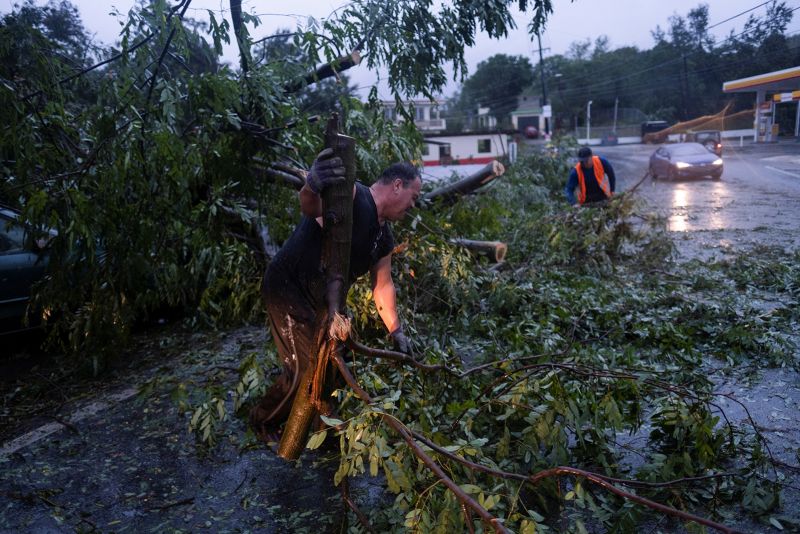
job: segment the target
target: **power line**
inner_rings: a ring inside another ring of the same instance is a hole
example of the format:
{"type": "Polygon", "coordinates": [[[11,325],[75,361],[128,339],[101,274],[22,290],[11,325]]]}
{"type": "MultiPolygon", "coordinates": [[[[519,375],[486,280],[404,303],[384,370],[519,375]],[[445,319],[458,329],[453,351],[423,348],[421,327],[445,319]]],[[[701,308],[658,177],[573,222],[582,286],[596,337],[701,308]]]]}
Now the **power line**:
{"type": "MultiPolygon", "coordinates": [[[[700,74],[722,70],[739,66],[756,61],[759,58],[747,58],[736,62],[700,70],[695,70],[691,72],[695,74],[700,74]]],[[[652,86],[654,82],[652,79],[627,88],[625,95],[629,96],[649,93],[653,92],[652,86]]],[[[665,72],[657,81],[656,83],[665,87],[669,87],[680,82],[665,72]]],[[[593,98],[600,98],[613,96],[615,93],[615,89],[610,89],[600,93],[592,93],[593,98]]],[[[451,114],[445,119],[464,119],[471,116],[464,113],[459,114],[451,114]]],[[[774,51],[770,53],[762,54],[762,57],[769,57],[783,51],[774,51]]],[[[787,48],[788,51],[793,51],[800,50],[800,46],[796,46],[787,48]]],[[[787,35],[790,36],[800,33],[800,31],[787,35]]]]}
{"type": "MultiPolygon", "coordinates": [[[[683,61],[683,57],[678,57],[652,66],[619,78],[604,81],[592,86],[593,89],[599,87],[626,80],[638,75],[675,63],[683,61]]],[[[771,2],[764,2],[725,20],[714,24],[707,29],[717,26],[747,13],[771,2]]],[[[730,36],[722,40],[720,44],[723,44],[727,41],[732,40],[756,29],[756,27],[746,29],[738,34],[730,36]]],[[[694,51],[687,55],[690,56],[695,55],[699,51],[694,51]]],[[[791,10],[790,13],[797,11],[800,7],[798,7],[791,10]]]]}
{"type": "Polygon", "coordinates": [[[730,21],[752,11],[769,3],[774,0],[769,0],[751,8],[719,22],[707,27],[706,30],[708,30],[730,21]]]}

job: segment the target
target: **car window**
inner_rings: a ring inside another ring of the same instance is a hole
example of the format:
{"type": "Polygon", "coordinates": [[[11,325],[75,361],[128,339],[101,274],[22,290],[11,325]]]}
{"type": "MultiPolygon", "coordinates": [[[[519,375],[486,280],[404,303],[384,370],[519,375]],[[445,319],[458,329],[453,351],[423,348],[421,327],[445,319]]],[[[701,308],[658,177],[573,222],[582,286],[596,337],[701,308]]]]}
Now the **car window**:
{"type": "Polygon", "coordinates": [[[24,242],[25,234],[23,227],[19,225],[6,221],[0,220],[0,254],[8,254],[22,251],[24,242]]]}
{"type": "Polygon", "coordinates": [[[672,151],[673,154],[679,156],[683,155],[704,154],[709,151],[703,146],[699,144],[692,144],[673,148],[672,151]]]}

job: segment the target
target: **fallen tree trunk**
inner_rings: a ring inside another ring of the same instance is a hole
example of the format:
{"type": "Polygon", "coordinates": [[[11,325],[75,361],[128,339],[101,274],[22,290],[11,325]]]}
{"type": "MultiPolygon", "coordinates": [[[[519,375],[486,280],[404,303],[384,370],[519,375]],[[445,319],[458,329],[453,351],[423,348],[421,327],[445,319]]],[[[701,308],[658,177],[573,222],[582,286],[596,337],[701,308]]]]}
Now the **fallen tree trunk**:
{"type": "Polygon", "coordinates": [[[431,201],[436,199],[451,200],[460,195],[468,194],[498,177],[503,175],[505,171],[504,166],[499,162],[494,160],[477,172],[452,184],[442,187],[423,196],[424,200],[431,201]]]}
{"type": "Polygon", "coordinates": [[[352,218],[353,190],[355,182],[355,142],[353,138],[338,134],[338,115],[334,114],[328,122],[326,133],[326,147],[334,149],[334,154],[344,161],[346,179],[343,183],[329,186],[322,192],[323,236],[321,256],[321,269],[326,281],[326,295],[327,309],[320,310],[316,320],[317,332],[315,357],[302,376],[278,449],[278,456],[288,460],[296,460],[304,449],[311,424],[326,402],[321,400],[333,382],[336,370],[331,364],[341,345],[340,341],[349,336],[349,323],[343,314],[350,268],[349,264],[352,233],[352,218]]]}
{"type": "Polygon", "coordinates": [[[497,241],[484,241],[464,239],[451,239],[452,243],[465,248],[479,255],[487,257],[493,263],[502,263],[507,253],[507,244],[497,241]]]}

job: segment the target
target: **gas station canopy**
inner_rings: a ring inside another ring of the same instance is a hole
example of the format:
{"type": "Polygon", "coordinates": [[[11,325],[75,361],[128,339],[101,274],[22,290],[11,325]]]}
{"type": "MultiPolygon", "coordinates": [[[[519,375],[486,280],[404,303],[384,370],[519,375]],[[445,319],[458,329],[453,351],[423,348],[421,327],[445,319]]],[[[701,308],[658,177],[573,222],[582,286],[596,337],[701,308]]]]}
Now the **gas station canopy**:
{"type": "Polygon", "coordinates": [[[722,88],[724,93],[739,93],[752,92],[756,93],[754,141],[772,141],[777,135],[777,126],[774,122],[775,106],[789,102],[797,102],[797,111],[795,121],[795,136],[800,135],[800,66],[797,66],[781,70],[731,81],[724,82],[722,88]],[[769,92],[770,97],[766,98],[769,92]]]}
{"type": "Polygon", "coordinates": [[[759,90],[776,93],[789,92],[796,90],[800,90],[800,66],[726,82],[723,83],[723,92],[727,93],[748,92],[755,92],[759,90]]]}

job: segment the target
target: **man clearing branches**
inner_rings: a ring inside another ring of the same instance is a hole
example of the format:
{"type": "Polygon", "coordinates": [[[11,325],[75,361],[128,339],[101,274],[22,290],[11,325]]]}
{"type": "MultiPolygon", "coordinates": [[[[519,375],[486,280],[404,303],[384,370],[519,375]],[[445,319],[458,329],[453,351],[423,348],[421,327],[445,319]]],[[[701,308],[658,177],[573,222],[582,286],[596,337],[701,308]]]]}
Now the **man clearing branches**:
{"type": "Polygon", "coordinates": [[[615,172],[608,160],[594,155],[589,147],[581,147],[577,154],[579,161],[571,171],[564,191],[567,199],[570,204],[576,205],[576,202],[582,205],[606,200],[612,197],[615,190],[616,181],[615,172]],[[574,192],[578,188],[578,196],[576,200],[574,192]]]}
{"type": "MultiPolygon", "coordinates": [[[[341,159],[334,156],[332,150],[326,149],[318,155],[300,192],[301,222],[270,264],[265,274],[262,291],[267,310],[269,324],[283,367],[283,372],[250,413],[250,423],[262,441],[273,441],[280,425],[288,418],[301,376],[312,363],[317,330],[325,326],[317,323],[325,306],[325,282],[320,266],[322,239],[322,204],[320,193],[328,186],[342,181],[345,171],[341,159]]],[[[397,163],[388,167],[371,187],[356,182],[353,193],[353,218],[349,278],[346,282],[347,288],[360,276],[370,271],[373,296],[378,312],[393,340],[395,349],[408,354],[412,352],[410,340],[405,335],[396,310],[396,293],[391,272],[391,257],[394,246],[394,239],[388,222],[400,220],[420,196],[421,178],[417,169],[409,163],[397,163]]]]}

